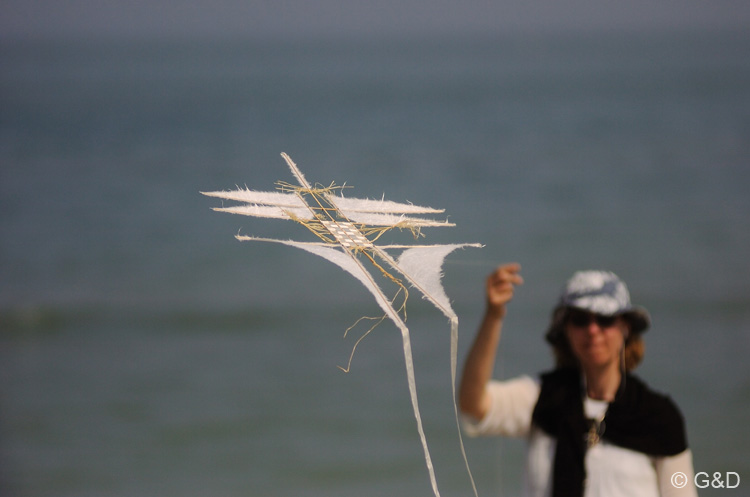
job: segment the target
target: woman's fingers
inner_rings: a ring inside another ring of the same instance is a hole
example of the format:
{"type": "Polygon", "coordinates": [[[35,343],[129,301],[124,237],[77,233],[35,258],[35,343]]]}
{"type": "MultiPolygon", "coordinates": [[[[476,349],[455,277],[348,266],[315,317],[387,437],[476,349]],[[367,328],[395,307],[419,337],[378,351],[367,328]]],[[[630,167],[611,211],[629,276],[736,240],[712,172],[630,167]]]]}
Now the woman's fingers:
{"type": "Polygon", "coordinates": [[[489,304],[494,307],[503,306],[511,300],[513,295],[515,286],[523,284],[523,279],[520,275],[521,266],[516,263],[512,263],[499,266],[487,279],[487,299],[489,304]]]}

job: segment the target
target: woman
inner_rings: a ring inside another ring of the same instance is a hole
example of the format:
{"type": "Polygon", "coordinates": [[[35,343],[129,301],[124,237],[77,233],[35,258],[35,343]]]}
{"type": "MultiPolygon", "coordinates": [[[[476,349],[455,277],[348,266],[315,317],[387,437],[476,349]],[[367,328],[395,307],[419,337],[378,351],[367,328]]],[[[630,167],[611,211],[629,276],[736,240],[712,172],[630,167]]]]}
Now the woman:
{"type": "Polygon", "coordinates": [[[578,272],[568,282],[554,311],[546,339],[553,346],[557,368],[538,379],[524,376],[506,381],[491,380],[504,317],[515,287],[523,283],[518,263],[500,267],[488,277],[486,287],[486,313],[467,358],[460,386],[460,407],[466,418],[465,429],[472,435],[498,435],[526,437],[528,441],[526,489],[528,495],[538,497],[694,496],[692,457],[686,441],[683,419],[678,409],[668,397],[654,392],[629,372],[637,366],[643,355],[642,333],[651,325],[646,310],[631,305],[628,291],[624,283],[612,273],[597,271],[578,272]]]}

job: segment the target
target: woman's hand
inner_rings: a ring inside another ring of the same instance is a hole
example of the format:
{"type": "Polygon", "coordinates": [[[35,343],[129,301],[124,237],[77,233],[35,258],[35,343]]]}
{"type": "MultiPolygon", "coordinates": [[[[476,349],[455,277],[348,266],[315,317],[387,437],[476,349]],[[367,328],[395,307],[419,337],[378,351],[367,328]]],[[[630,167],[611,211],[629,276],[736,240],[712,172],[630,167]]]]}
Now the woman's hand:
{"type": "Polygon", "coordinates": [[[517,263],[510,263],[498,267],[486,280],[486,293],[487,313],[499,318],[505,317],[507,304],[513,297],[515,286],[523,284],[523,279],[520,275],[521,266],[517,263]]]}

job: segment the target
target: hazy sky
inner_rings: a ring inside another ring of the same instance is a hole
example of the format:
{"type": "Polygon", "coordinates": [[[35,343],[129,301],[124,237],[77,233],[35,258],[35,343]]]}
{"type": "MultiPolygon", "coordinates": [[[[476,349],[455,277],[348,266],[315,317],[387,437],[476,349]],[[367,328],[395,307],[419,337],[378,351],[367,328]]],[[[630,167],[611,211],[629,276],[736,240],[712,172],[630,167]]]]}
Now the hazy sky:
{"type": "Polygon", "coordinates": [[[744,0],[332,0],[0,0],[0,32],[2,36],[115,35],[139,36],[234,35],[278,36],[363,33],[376,34],[499,32],[557,31],[613,29],[639,29],[750,28],[750,1],[744,0]]]}

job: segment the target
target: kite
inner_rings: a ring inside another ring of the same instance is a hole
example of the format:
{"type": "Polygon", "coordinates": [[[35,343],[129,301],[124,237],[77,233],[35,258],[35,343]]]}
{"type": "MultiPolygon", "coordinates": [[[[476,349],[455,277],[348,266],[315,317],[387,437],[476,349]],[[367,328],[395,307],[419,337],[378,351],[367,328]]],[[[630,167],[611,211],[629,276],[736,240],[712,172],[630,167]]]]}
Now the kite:
{"type": "MultiPolygon", "coordinates": [[[[482,246],[473,243],[426,245],[381,245],[375,244],[383,234],[392,229],[409,230],[418,238],[423,227],[446,227],[455,225],[447,221],[435,220],[420,216],[441,213],[445,210],[384,200],[349,198],[343,196],[343,186],[310,184],[296,165],[286,153],[281,153],[299,185],[278,181],[276,191],[265,192],[239,188],[227,191],[200,192],[208,196],[238,202],[238,205],[213,208],[217,211],[256,217],[293,220],[309,230],[320,240],[314,243],[236,235],[237,240],[271,242],[298,248],[327,259],[357,279],[371,292],[384,315],[376,319],[376,324],[357,341],[354,347],[383,320],[389,318],[401,332],[403,351],[412,406],[433,492],[439,497],[435,473],[423,428],[418,402],[409,330],[406,325],[406,304],[410,287],[417,290],[450,320],[450,358],[453,404],[457,425],[459,420],[455,389],[458,334],[458,319],[441,284],[441,270],[444,259],[458,248],[482,246]],[[395,289],[395,295],[390,299],[378,283],[378,278],[395,289]],[[396,259],[387,250],[402,251],[396,259]]],[[[475,496],[477,492],[467,459],[459,425],[458,432],[461,451],[475,496]]],[[[351,355],[348,368],[340,368],[348,372],[351,363],[351,355]]]]}

